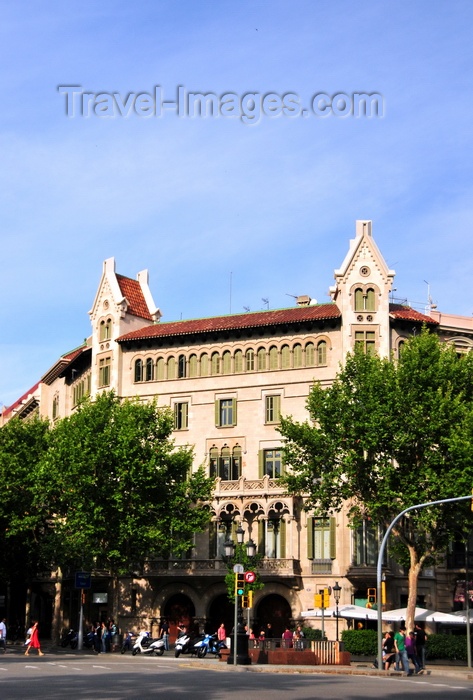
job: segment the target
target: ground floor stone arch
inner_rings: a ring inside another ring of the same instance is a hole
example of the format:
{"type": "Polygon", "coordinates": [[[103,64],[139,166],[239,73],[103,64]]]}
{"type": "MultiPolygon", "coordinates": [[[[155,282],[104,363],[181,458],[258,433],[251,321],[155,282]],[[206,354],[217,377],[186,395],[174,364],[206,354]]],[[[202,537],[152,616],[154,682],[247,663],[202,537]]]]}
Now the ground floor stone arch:
{"type": "Polygon", "coordinates": [[[281,638],[283,632],[286,626],[291,626],[293,616],[291,606],[287,599],[282,595],[278,593],[270,593],[260,598],[254,612],[253,623],[253,630],[256,638],[262,629],[268,631],[267,624],[271,625],[272,634],[277,638],[281,638]]]}
{"type": "Polygon", "coordinates": [[[170,628],[170,641],[173,642],[177,635],[177,625],[184,624],[191,633],[198,634],[199,630],[195,622],[195,607],[190,597],[182,593],[176,593],[168,599],[164,606],[162,617],[168,620],[170,628]]]}

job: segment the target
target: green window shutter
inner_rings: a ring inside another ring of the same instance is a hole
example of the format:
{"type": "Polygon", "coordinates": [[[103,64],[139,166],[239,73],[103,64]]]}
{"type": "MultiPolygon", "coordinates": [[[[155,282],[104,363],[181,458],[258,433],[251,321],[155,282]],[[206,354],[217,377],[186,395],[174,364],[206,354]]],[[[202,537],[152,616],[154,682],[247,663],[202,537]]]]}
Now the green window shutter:
{"type": "Polygon", "coordinates": [[[335,560],[336,556],[336,517],[330,517],[330,558],[335,560]]]}
{"type": "Polygon", "coordinates": [[[182,428],[188,429],[188,403],[186,402],[182,404],[182,428]]]}
{"type": "Polygon", "coordinates": [[[209,556],[211,559],[216,558],[217,554],[217,528],[218,526],[216,522],[211,522],[209,526],[209,556]]]}
{"type": "Polygon", "coordinates": [[[307,559],[314,559],[314,517],[308,517],[307,520],[307,559]]]}
{"type": "Polygon", "coordinates": [[[259,479],[262,479],[264,475],[264,450],[259,450],[258,455],[258,467],[259,479]]]}
{"type": "Polygon", "coordinates": [[[280,558],[285,560],[286,556],[286,532],[287,530],[285,521],[281,519],[280,524],[279,534],[280,540],[280,558]]]}
{"type": "Polygon", "coordinates": [[[234,426],[237,425],[237,402],[236,398],[233,398],[232,401],[232,417],[233,419],[232,423],[234,426]]]}
{"type": "Polygon", "coordinates": [[[280,422],[281,402],[281,396],[279,395],[275,395],[274,398],[274,418],[275,422],[279,423],[280,422]]]}
{"type": "Polygon", "coordinates": [[[215,402],[215,424],[218,428],[220,425],[220,402],[221,401],[217,400],[215,402]]]}

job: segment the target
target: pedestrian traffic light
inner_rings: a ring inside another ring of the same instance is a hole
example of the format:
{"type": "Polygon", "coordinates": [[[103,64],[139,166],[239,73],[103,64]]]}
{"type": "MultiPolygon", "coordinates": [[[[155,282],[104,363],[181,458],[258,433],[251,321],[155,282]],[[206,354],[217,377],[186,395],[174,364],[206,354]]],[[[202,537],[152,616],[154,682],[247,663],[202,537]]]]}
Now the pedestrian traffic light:
{"type": "Polygon", "coordinates": [[[253,591],[248,591],[247,593],[242,596],[242,607],[245,608],[251,608],[253,605],[253,591]]]}
{"type": "Polygon", "coordinates": [[[376,595],[377,593],[376,588],[368,588],[367,591],[367,602],[366,607],[370,607],[369,608],[373,607],[376,603],[376,595]]]}
{"type": "Polygon", "coordinates": [[[83,589],[81,592],[81,603],[83,606],[86,602],[86,593],[83,589]]]}
{"type": "Polygon", "coordinates": [[[243,596],[245,592],[245,578],[244,573],[236,573],[235,576],[235,595],[243,596]]]}

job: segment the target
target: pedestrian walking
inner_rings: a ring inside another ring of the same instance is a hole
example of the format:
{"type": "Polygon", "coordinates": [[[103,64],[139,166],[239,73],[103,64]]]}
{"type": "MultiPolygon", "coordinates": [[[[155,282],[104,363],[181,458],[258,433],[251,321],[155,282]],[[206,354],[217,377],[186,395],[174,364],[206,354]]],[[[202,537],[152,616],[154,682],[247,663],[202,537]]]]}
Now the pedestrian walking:
{"type": "Polygon", "coordinates": [[[31,628],[31,634],[29,643],[25,652],[25,655],[29,655],[29,653],[32,648],[38,650],[38,656],[43,656],[44,655],[41,649],[39,638],[38,624],[35,620],[31,628]]]}
{"type": "Polygon", "coordinates": [[[409,668],[409,664],[406,647],[406,643],[405,628],[401,628],[394,636],[394,641],[396,653],[396,670],[400,670],[399,663],[402,665],[402,668],[407,675],[411,675],[409,668]]]}
{"type": "Polygon", "coordinates": [[[426,647],[428,636],[423,628],[417,623],[415,623],[415,628],[416,652],[420,667],[422,670],[425,669],[426,657],[426,647]]]}
{"type": "Polygon", "coordinates": [[[6,639],[7,635],[6,618],[3,618],[0,622],[0,646],[2,646],[4,654],[5,652],[6,654],[6,639]]]}

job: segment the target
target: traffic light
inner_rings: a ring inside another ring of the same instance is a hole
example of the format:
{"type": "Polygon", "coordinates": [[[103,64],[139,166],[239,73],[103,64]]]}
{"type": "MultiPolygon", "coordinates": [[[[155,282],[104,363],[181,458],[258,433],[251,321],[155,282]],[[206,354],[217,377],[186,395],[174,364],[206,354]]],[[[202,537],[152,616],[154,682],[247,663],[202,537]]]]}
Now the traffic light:
{"type": "Polygon", "coordinates": [[[245,608],[251,608],[253,605],[253,591],[248,591],[247,593],[242,596],[242,607],[245,608]]]}
{"type": "Polygon", "coordinates": [[[386,583],[387,582],[383,581],[381,583],[381,602],[384,606],[386,603],[386,583]]]}
{"type": "Polygon", "coordinates": [[[376,605],[376,595],[377,593],[376,588],[368,588],[367,591],[367,602],[366,607],[370,608],[376,605]]]}
{"type": "Polygon", "coordinates": [[[323,590],[323,606],[324,608],[328,608],[330,605],[330,589],[327,588],[323,590]]]}
{"type": "Polygon", "coordinates": [[[323,606],[323,596],[320,594],[315,594],[314,597],[314,608],[322,608],[323,606]]]}
{"type": "Polygon", "coordinates": [[[86,593],[83,589],[81,592],[81,604],[84,605],[85,605],[86,601],[86,593]]]}
{"type": "Polygon", "coordinates": [[[236,573],[235,576],[235,595],[242,596],[244,595],[245,591],[245,577],[244,573],[236,573]]]}

